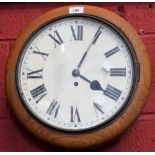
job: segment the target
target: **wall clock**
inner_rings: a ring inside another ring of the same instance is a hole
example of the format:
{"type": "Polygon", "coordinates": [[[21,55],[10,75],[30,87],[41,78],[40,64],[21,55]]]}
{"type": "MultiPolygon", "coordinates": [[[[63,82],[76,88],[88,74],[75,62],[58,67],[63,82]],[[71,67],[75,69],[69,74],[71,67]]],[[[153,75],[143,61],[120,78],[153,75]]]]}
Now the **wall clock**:
{"type": "Polygon", "coordinates": [[[120,136],[133,122],[139,114],[145,103],[149,90],[151,82],[151,72],[150,61],[145,47],[141,39],[129,23],[117,15],[107,10],[98,7],[82,5],[83,6],[66,6],[48,12],[39,17],[27,26],[18,37],[9,55],[6,70],[6,90],[9,103],[21,123],[33,134],[39,138],[53,145],[70,149],[85,149],[108,144],[112,141],[120,136]]]}

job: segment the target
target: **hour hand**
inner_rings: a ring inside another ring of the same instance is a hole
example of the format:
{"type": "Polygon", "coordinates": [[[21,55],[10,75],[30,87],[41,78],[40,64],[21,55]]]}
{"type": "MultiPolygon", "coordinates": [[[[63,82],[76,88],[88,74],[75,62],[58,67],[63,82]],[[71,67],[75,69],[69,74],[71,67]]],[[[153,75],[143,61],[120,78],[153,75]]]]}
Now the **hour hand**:
{"type": "Polygon", "coordinates": [[[78,69],[74,69],[76,70],[73,70],[72,75],[75,77],[79,77],[85,81],[89,83],[91,83],[91,81],[87,79],[87,78],[80,74],[80,71],[78,69]]]}
{"type": "Polygon", "coordinates": [[[87,79],[87,78],[80,74],[80,71],[78,69],[74,69],[76,70],[73,70],[72,75],[75,77],[79,77],[90,84],[90,88],[93,90],[99,90],[104,92],[104,90],[101,86],[99,82],[96,80],[91,81],[87,79]]]}
{"type": "Polygon", "coordinates": [[[93,90],[99,90],[104,92],[104,90],[101,86],[99,82],[100,81],[94,80],[90,83],[90,88],[93,90]]]}

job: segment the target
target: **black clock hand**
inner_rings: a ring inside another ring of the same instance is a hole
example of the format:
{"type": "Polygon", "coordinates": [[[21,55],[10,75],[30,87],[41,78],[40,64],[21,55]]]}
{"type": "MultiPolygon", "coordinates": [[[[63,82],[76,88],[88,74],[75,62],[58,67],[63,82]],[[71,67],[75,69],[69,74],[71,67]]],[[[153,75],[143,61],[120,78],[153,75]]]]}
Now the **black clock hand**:
{"type": "Polygon", "coordinates": [[[104,94],[104,89],[101,87],[100,83],[96,80],[91,81],[87,79],[87,78],[80,74],[80,71],[75,69],[72,73],[74,75],[72,76],[79,77],[90,84],[90,88],[93,90],[98,90],[103,91],[104,94]]]}
{"type": "Polygon", "coordinates": [[[92,45],[93,44],[94,44],[99,36],[98,34],[99,34],[101,28],[102,28],[101,25],[95,34],[92,41],[91,42],[83,55],[76,69],[79,70],[84,60],[90,49],[92,45]]]}
{"type": "Polygon", "coordinates": [[[94,80],[90,83],[90,88],[93,90],[100,90],[104,92],[106,91],[101,87],[101,86],[99,82],[100,81],[94,80]]]}
{"type": "Polygon", "coordinates": [[[85,81],[91,84],[91,81],[87,79],[87,78],[80,74],[79,73],[79,77],[85,81]]]}
{"type": "Polygon", "coordinates": [[[87,79],[87,78],[82,75],[81,75],[79,70],[75,69],[74,71],[73,69],[72,75],[75,77],[79,77],[85,81],[89,83],[91,83],[91,81],[87,79]]]}

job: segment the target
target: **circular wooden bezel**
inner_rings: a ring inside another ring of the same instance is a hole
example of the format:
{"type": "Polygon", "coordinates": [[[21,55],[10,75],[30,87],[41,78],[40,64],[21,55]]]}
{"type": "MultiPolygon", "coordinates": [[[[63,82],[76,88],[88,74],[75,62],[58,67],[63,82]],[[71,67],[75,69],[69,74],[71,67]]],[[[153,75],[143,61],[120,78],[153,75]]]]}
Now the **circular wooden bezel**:
{"type": "Polygon", "coordinates": [[[151,71],[151,67],[149,57],[146,49],[141,39],[137,33],[131,25],[122,18],[115,14],[109,11],[102,8],[92,6],[82,5],[76,5],[84,8],[84,12],[76,15],[80,15],[84,14],[97,17],[105,20],[116,26],[120,31],[122,31],[127,38],[130,42],[137,57],[138,62],[140,65],[140,72],[139,81],[135,92],[130,104],[118,118],[114,121],[108,125],[103,128],[99,128],[98,130],[91,130],[87,132],[80,132],[76,133],[59,131],[52,128],[46,126],[32,116],[25,107],[21,100],[17,89],[16,80],[16,66],[20,52],[28,38],[40,27],[46,23],[50,21],[64,16],[69,15],[69,8],[74,6],[67,6],[56,9],[48,12],[39,17],[28,25],[20,34],[17,39],[13,46],[8,58],[5,77],[7,98],[12,109],[17,117],[24,127],[28,130],[34,135],[43,140],[53,145],[65,148],[72,149],[83,149],[95,147],[100,145],[104,146],[108,144],[113,140],[120,136],[123,132],[127,130],[129,126],[133,123],[136,118],[145,104],[149,91],[151,83],[152,76],[151,71]]]}

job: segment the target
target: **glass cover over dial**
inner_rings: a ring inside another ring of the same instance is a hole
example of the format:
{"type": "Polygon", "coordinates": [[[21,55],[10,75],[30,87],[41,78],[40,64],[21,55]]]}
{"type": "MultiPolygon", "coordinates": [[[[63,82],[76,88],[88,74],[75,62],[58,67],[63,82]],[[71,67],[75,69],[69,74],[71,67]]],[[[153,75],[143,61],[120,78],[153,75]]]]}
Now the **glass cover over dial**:
{"type": "Polygon", "coordinates": [[[100,21],[94,18],[76,16],[78,17],[66,17],[47,24],[41,28],[34,34],[29,39],[22,50],[17,67],[17,86],[23,102],[35,117],[48,126],[63,130],[72,131],[78,131],[91,129],[104,124],[115,118],[127,103],[130,97],[134,83],[134,73],[133,62],[130,50],[126,42],[116,29],[110,26],[105,21],[100,21]]]}

